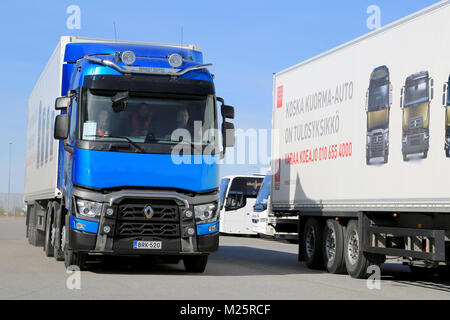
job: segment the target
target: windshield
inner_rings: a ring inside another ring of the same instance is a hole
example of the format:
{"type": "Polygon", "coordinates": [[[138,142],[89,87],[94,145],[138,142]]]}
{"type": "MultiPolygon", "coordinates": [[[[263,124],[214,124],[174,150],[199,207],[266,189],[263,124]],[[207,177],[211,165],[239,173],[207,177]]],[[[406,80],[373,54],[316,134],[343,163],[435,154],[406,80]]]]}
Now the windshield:
{"type": "Polygon", "coordinates": [[[379,107],[383,106],[387,106],[389,103],[389,86],[390,85],[386,84],[384,85],[370,88],[369,92],[368,111],[374,111],[378,109],[379,107]]]}
{"type": "Polygon", "coordinates": [[[220,209],[222,209],[223,208],[225,196],[230,179],[229,178],[225,178],[221,180],[220,189],[219,191],[220,195],[220,209]]]}
{"type": "Polygon", "coordinates": [[[416,103],[421,102],[428,99],[428,88],[427,81],[423,80],[416,82],[406,87],[405,96],[405,105],[408,104],[416,103]]]}
{"type": "Polygon", "coordinates": [[[176,129],[184,129],[182,135],[185,142],[189,136],[191,142],[206,145],[215,143],[215,115],[214,96],[210,95],[206,96],[166,94],[151,94],[141,95],[130,93],[123,110],[113,110],[111,99],[117,92],[111,92],[87,90],[83,105],[81,134],[82,140],[109,141],[122,141],[126,140],[136,143],[178,143],[180,139],[171,140],[172,134],[176,129]]]}
{"type": "Polygon", "coordinates": [[[266,175],[262,183],[262,185],[256,199],[255,206],[258,205],[262,205],[267,208],[267,204],[270,193],[271,175],[269,174],[267,175],[266,175]]]}

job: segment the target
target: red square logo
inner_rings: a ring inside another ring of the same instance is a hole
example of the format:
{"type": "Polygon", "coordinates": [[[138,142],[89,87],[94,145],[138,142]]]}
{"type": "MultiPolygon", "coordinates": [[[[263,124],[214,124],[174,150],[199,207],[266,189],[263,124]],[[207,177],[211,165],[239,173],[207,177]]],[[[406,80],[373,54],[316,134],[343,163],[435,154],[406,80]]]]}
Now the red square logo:
{"type": "Polygon", "coordinates": [[[277,108],[281,108],[282,107],[283,95],[283,87],[282,85],[277,87],[277,108]]]}

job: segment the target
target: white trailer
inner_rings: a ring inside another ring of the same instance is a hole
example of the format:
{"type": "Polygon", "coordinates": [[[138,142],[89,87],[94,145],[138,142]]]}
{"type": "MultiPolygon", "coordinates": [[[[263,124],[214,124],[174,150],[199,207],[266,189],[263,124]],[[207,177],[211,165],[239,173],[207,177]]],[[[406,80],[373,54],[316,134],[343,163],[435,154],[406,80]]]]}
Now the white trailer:
{"type": "Polygon", "coordinates": [[[450,258],[449,244],[450,236],[450,160],[445,153],[445,110],[442,106],[441,89],[448,80],[450,72],[450,43],[446,30],[450,28],[450,1],[443,1],[407,17],[275,74],[273,83],[272,164],[271,205],[274,213],[288,213],[299,216],[299,259],[312,268],[324,268],[333,273],[347,272],[354,277],[367,277],[368,266],[382,264],[386,255],[402,257],[414,271],[424,267],[447,271],[450,258]]]}

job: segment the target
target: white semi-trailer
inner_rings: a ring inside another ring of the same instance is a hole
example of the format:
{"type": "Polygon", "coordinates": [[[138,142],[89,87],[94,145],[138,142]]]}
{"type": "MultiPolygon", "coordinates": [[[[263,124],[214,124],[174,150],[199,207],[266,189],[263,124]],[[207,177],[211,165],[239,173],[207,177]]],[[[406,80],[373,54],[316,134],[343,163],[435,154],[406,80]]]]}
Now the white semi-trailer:
{"type": "Polygon", "coordinates": [[[363,278],[369,274],[369,266],[382,264],[387,256],[399,256],[415,271],[434,270],[448,272],[450,261],[450,160],[446,156],[446,111],[448,82],[450,71],[450,36],[444,31],[450,29],[450,1],[443,1],[324,53],[274,74],[273,98],[273,115],[271,204],[274,214],[288,213],[299,216],[299,259],[312,269],[324,267],[331,273],[348,272],[352,277],[363,278]]]}

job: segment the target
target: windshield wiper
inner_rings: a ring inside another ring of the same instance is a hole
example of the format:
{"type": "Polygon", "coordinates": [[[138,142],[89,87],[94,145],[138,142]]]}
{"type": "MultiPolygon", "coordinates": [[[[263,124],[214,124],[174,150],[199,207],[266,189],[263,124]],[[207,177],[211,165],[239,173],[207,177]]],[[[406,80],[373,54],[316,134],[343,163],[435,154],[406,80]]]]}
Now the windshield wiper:
{"type": "Polygon", "coordinates": [[[144,152],[144,149],[143,149],[136,143],[127,137],[126,136],[122,136],[106,135],[86,135],[90,137],[105,138],[113,138],[124,139],[132,145],[137,149],[141,151],[142,152],[144,152]]]}
{"type": "Polygon", "coordinates": [[[166,142],[177,143],[182,143],[190,145],[193,148],[199,151],[204,151],[197,148],[199,146],[194,143],[195,142],[188,142],[183,140],[179,141],[174,140],[170,139],[159,139],[152,137],[147,137],[145,141],[146,142],[166,142]]]}

